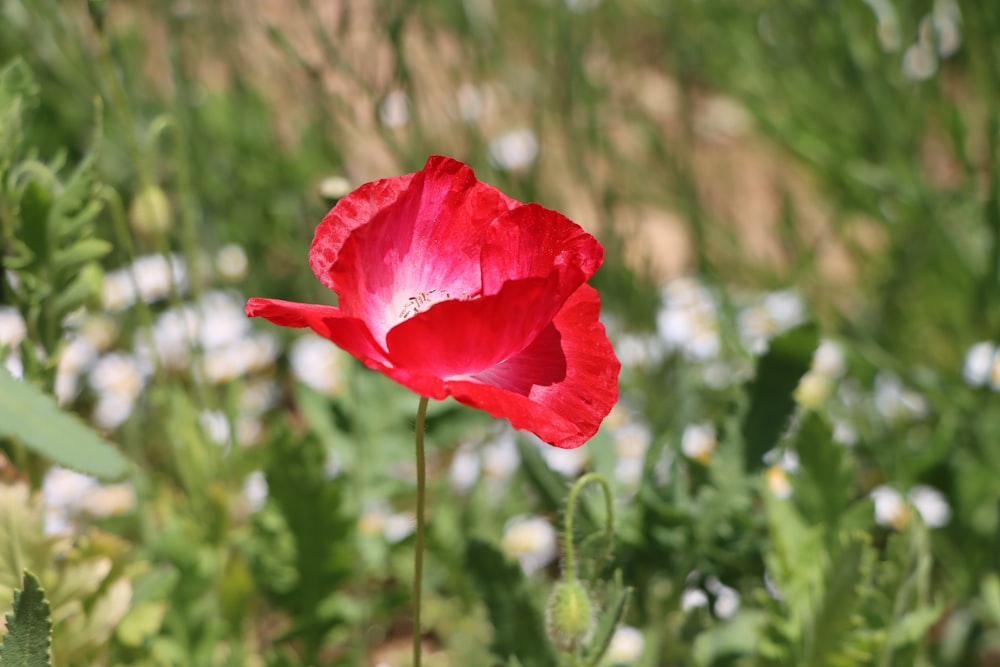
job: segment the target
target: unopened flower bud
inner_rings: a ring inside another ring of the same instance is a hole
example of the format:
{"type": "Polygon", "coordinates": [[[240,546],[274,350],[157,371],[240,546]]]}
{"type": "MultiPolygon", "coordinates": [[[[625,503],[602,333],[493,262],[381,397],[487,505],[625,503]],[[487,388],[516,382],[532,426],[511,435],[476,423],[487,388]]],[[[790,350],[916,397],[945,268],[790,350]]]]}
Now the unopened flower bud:
{"type": "Polygon", "coordinates": [[[171,225],[171,208],[169,200],[166,194],[159,186],[150,185],[143,188],[132,201],[129,210],[129,222],[133,230],[139,235],[145,237],[152,237],[161,235],[167,232],[171,225]]]}
{"type": "Polygon", "coordinates": [[[577,579],[561,580],[555,587],[549,599],[546,615],[548,633],[551,641],[560,649],[572,650],[580,646],[589,638],[594,626],[594,607],[587,591],[577,579]]]}

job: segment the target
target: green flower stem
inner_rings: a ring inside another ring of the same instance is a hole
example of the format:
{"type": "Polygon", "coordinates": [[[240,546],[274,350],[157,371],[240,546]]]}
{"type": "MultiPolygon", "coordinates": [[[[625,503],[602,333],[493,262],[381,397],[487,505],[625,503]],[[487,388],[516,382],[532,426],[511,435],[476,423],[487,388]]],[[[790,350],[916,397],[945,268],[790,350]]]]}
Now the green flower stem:
{"type": "MultiPolygon", "coordinates": [[[[590,483],[597,483],[603,491],[606,510],[605,543],[598,562],[604,562],[609,555],[613,540],[614,520],[614,515],[611,490],[608,482],[604,476],[597,473],[588,473],[577,480],[572,487],[568,498],[564,534],[564,552],[566,556],[565,575],[567,580],[574,580],[576,576],[576,569],[575,550],[573,538],[573,524],[578,497],[583,488],[590,483]]],[[[596,567],[591,579],[596,577],[597,569],[596,567]]]]}
{"type": "Polygon", "coordinates": [[[426,485],[426,473],[424,439],[426,413],[429,399],[421,396],[418,408],[415,427],[416,469],[417,477],[417,495],[414,560],[413,605],[413,667],[420,667],[422,646],[421,609],[423,557],[424,544],[426,485]]]}

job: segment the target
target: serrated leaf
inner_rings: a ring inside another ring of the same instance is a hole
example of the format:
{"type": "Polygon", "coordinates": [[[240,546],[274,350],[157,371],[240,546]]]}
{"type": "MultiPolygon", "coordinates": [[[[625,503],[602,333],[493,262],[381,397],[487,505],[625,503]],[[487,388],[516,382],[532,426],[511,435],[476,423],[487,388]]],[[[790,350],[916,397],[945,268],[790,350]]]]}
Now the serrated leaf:
{"type": "Polygon", "coordinates": [[[4,174],[17,157],[23,133],[23,114],[36,105],[38,97],[38,87],[29,68],[21,58],[16,58],[0,71],[0,175],[4,174]]]}
{"type": "Polygon", "coordinates": [[[80,268],[70,283],[66,286],[61,288],[53,300],[51,307],[57,318],[61,320],[64,315],[87,303],[89,299],[99,293],[103,274],[100,268],[96,263],[91,263],[80,268]]]}
{"type": "Polygon", "coordinates": [[[786,427],[795,407],[793,393],[802,376],[809,370],[813,353],[818,345],[818,330],[814,324],[810,323],[792,329],[772,340],[767,353],[760,359],[755,377],[747,389],[750,400],[750,405],[743,423],[744,459],[747,472],[756,470],[763,466],[763,455],[775,446],[786,427]]]}
{"type": "Polygon", "coordinates": [[[25,100],[28,106],[33,106],[37,100],[39,90],[31,70],[22,58],[18,57],[6,65],[0,72],[0,109],[2,109],[17,99],[25,100]]]}
{"type": "Polygon", "coordinates": [[[51,261],[52,267],[59,272],[74,268],[82,264],[99,259],[110,253],[113,248],[112,244],[102,239],[88,238],[80,240],[68,247],[57,251],[53,255],[51,261]]]}
{"type": "Polygon", "coordinates": [[[841,515],[854,497],[854,476],[849,466],[844,447],[834,442],[831,430],[819,414],[811,412],[806,417],[800,427],[795,439],[795,447],[801,466],[801,472],[794,479],[796,501],[806,518],[812,523],[824,522],[831,528],[837,525],[841,515]]]}
{"type": "Polygon", "coordinates": [[[344,478],[329,480],[323,475],[327,449],[315,439],[289,436],[272,445],[272,458],[266,470],[266,478],[269,489],[269,502],[278,508],[294,542],[293,580],[286,590],[272,592],[273,597],[297,619],[285,637],[300,639],[307,647],[307,655],[317,650],[326,634],[338,619],[323,614],[322,601],[343,585],[355,571],[355,555],[351,547],[354,524],[344,511],[344,478]]]}
{"type": "Polygon", "coordinates": [[[97,198],[97,185],[95,167],[97,156],[97,149],[103,135],[102,116],[99,109],[94,118],[96,122],[93,145],[65,183],[53,203],[50,221],[51,229],[50,234],[58,244],[75,235],[103,209],[103,202],[97,198]]]}
{"type": "Polygon", "coordinates": [[[51,644],[52,622],[50,606],[38,579],[30,572],[24,571],[22,589],[14,592],[13,613],[7,615],[7,631],[4,635],[0,655],[0,665],[15,667],[48,667],[51,663],[51,644]]]}
{"type": "Polygon", "coordinates": [[[29,382],[15,380],[5,369],[0,369],[0,437],[13,437],[25,446],[63,466],[107,480],[120,478],[126,473],[127,460],[98,434],[72,415],[59,408],[54,399],[29,382]]]}
{"type": "Polygon", "coordinates": [[[37,180],[31,179],[24,187],[21,193],[20,204],[20,234],[34,255],[43,258],[47,257],[49,252],[48,237],[48,219],[53,197],[51,191],[37,180]]]}
{"type": "Polygon", "coordinates": [[[545,633],[541,614],[532,601],[525,584],[523,573],[517,564],[508,562],[494,546],[482,540],[474,538],[469,541],[466,556],[466,567],[486,605],[494,628],[494,641],[492,649],[497,656],[503,659],[516,658],[523,667],[548,667],[559,664],[545,633]]]}
{"type": "Polygon", "coordinates": [[[823,597],[813,621],[806,656],[806,664],[828,664],[835,653],[845,650],[845,640],[855,624],[858,608],[870,563],[873,555],[867,535],[860,533],[844,537],[839,549],[830,555],[831,561],[822,585],[823,597]]]}

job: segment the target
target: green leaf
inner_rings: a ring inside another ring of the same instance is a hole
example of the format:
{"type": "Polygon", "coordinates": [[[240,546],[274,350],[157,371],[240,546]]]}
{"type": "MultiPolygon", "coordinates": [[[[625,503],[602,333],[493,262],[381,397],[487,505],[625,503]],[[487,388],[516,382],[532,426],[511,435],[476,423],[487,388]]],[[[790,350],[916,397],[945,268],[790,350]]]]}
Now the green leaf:
{"type": "Polygon", "coordinates": [[[29,68],[22,59],[17,58],[0,71],[0,174],[4,174],[17,157],[23,134],[23,114],[37,104],[39,89],[29,68]]]}
{"type": "Polygon", "coordinates": [[[327,449],[314,438],[300,438],[289,435],[271,446],[272,457],[265,473],[269,489],[269,502],[279,509],[288,533],[294,542],[294,560],[289,571],[293,576],[284,590],[271,592],[276,601],[292,614],[296,621],[286,638],[294,637],[305,643],[307,656],[319,650],[325,635],[338,620],[323,612],[322,602],[346,583],[355,574],[356,560],[352,538],[354,523],[344,512],[345,491],[343,478],[329,480],[323,475],[327,449]]]}
{"type": "Polygon", "coordinates": [[[36,257],[47,258],[49,251],[48,226],[48,220],[53,198],[52,191],[38,180],[32,178],[25,186],[21,195],[20,210],[20,216],[21,220],[20,231],[21,236],[36,257]]]}
{"type": "Polygon", "coordinates": [[[56,271],[62,271],[74,268],[87,262],[99,259],[110,253],[113,248],[112,244],[102,239],[92,238],[86,238],[78,241],[69,247],[56,251],[52,257],[51,264],[56,271]]]}
{"type": "Polygon", "coordinates": [[[151,638],[160,630],[167,608],[167,601],[147,602],[133,606],[115,628],[115,635],[122,644],[129,647],[138,647],[151,638]]]}
{"type": "Polygon", "coordinates": [[[726,622],[716,625],[701,633],[694,639],[693,652],[696,664],[703,665],[724,664],[727,657],[749,656],[754,654],[758,646],[760,633],[766,624],[766,614],[758,610],[743,610],[726,622]]]}
{"type": "Polygon", "coordinates": [[[104,479],[114,479],[122,477],[126,473],[127,460],[115,449],[95,432],[72,415],[59,408],[54,399],[29,382],[15,380],[6,370],[0,370],[0,437],[15,438],[27,447],[63,466],[104,479]]]}
{"type": "Polygon", "coordinates": [[[533,603],[520,568],[517,564],[508,562],[500,551],[485,541],[474,538],[469,541],[466,556],[466,567],[486,605],[494,628],[494,641],[492,649],[497,656],[503,659],[513,656],[525,667],[549,667],[559,664],[545,633],[542,615],[533,603]]]}
{"type": "Polygon", "coordinates": [[[845,448],[833,441],[831,430],[819,414],[810,412],[804,420],[795,438],[795,447],[801,466],[801,473],[794,478],[795,499],[805,517],[813,523],[825,522],[831,528],[838,524],[841,515],[847,508],[854,494],[854,474],[845,455],[845,448]]]}
{"type": "Polygon", "coordinates": [[[807,664],[835,664],[834,656],[841,654],[849,644],[846,640],[857,623],[859,605],[874,555],[868,536],[864,532],[843,536],[838,549],[830,555],[832,562],[827,571],[822,588],[824,594],[821,603],[813,620],[810,635],[812,640],[807,643],[807,664]]]}
{"type": "Polygon", "coordinates": [[[14,591],[13,613],[7,615],[7,631],[4,636],[3,644],[0,648],[0,664],[12,667],[48,667],[51,663],[51,644],[52,622],[50,605],[38,579],[26,570],[23,576],[23,589],[14,591]]]}
{"type": "Polygon", "coordinates": [[[39,90],[29,66],[20,58],[16,58],[0,70],[0,111],[18,99],[25,100],[30,108],[36,103],[39,90]]]}
{"type": "Polygon", "coordinates": [[[748,387],[748,394],[751,402],[743,424],[744,454],[745,465],[748,472],[759,469],[763,464],[763,455],[775,446],[786,427],[795,407],[793,393],[802,376],[809,370],[813,353],[818,345],[818,333],[815,324],[809,323],[790,330],[771,341],[768,352],[760,359],[755,377],[748,387]]]}
{"type": "Polygon", "coordinates": [[[60,320],[66,314],[85,304],[90,299],[100,293],[103,274],[98,264],[90,263],[78,269],[75,276],[65,287],[61,287],[52,302],[52,310],[60,320]]]}

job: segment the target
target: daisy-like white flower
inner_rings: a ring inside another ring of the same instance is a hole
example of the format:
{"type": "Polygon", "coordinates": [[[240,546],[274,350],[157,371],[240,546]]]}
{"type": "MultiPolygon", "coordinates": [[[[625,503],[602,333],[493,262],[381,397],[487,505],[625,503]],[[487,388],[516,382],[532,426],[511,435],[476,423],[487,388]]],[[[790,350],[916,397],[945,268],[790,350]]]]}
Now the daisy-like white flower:
{"type": "Polygon", "coordinates": [[[621,625],[614,632],[606,654],[605,662],[610,665],[630,665],[635,663],[641,658],[645,645],[644,637],[641,630],[632,626],[621,625]]]}
{"type": "Polygon", "coordinates": [[[541,569],[553,561],[557,554],[557,536],[555,530],[549,521],[541,517],[519,516],[511,519],[507,522],[501,542],[501,550],[510,558],[518,560],[525,574],[531,574],[541,569]]]}
{"type": "Polygon", "coordinates": [[[997,348],[991,341],[981,341],[971,346],[966,353],[962,370],[963,379],[969,386],[978,387],[986,385],[993,378],[997,348]]]}
{"type": "Polygon", "coordinates": [[[225,245],[216,252],[214,263],[216,271],[220,277],[227,281],[234,282],[241,280],[246,276],[249,264],[245,250],[239,244],[231,243],[225,245]]]}
{"type": "Polygon", "coordinates": [[[662,290],[662,305],[656,316],[657,328],[659,335],[668,351],[675,350],[681,352],[688,358],[695,361],[708,361],[717,357],[721,348],[721,341],[718,322],[718,306],[715,296],[709,289],[693,278],[679,278],[668,283],[662,290]]]}
{"type": "Polygon", "coordinates": [[[385,96],[379,106],[378,112],[380,121],[387,127],[392,128],[399,128],[404,126],[409,123],[411,115],[411,105],[409,97],[406,93],[400,90],[395,90],[385,96]]]}
{"type": "Polygon", "coordinates": [[[493,139],[488,146],[488,155],[490,163],[498,169],[505,171],[514,171],[528,167],[537,158],[539,150],[538,140],[534,132],[526,128],[520,128],[502,134],[493,139]]]}
{"type": "Polygon", "coordinates": [[[0,348],[17,346],[23,341],[27,334],[27,330],[25,322],[19,311],[15,308],[11,306],[0,306],[0,348]]]}
{"type": "Polygon", "coordinates": [[[717,447],[716,432],[714,425],[708,422],[688,425],[683,432],[681,443],[681,451],[687,457],[707,465],[717,447]]]}
{"type": "Polygon", "coordinates": [[[327,395],[334,396],[340,395],[345,389],[344,367],[347,360],[343,352],[318,335],[308,333],[294,340],[290,350],[289,359],[292,373],[296,379],[313,389],[327,395]]]}
{"type": "Polygon", "coordinates": [[[875,520],[877,524],[899,530],[903,529],[909,522],[911,517],[911,509],[903,495],[890,486],[882,485],[872,490],[869,495],[874,504],[875,520]]]}
{"type": "Polygon", "coordinates": [[[908,499],[916,509],[925,523],[932,528],[938,528],[947,525],[951,518],[951,508],[943,494],[935,488],[925,485],[918,485],[911,488],[907,494],[908,499]]]}

